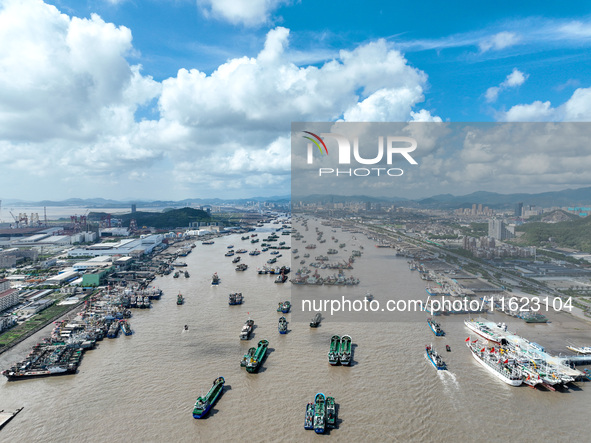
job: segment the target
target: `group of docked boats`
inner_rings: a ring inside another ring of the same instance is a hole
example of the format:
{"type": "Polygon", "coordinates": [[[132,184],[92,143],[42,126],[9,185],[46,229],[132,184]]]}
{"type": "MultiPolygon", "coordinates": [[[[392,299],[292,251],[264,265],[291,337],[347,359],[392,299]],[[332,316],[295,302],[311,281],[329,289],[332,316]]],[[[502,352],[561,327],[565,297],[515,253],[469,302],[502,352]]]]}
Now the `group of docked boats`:
{"type": "Polygon", "coordinates": [[[477,362],[495,376],[504,382],[512,386],[517,386],[524,384],[534,387],[543,387],[549,390],[556,390],[556,388],[566,388],[568,383],[572,382],[584,375],[584,373],[571,368],[558,358],[550,356],[541,346],[508,332],[506,326],[477,320],[466,320],[465,325],[470,330],[487,341],[482,342],[478,339],[474,340],[468,337],[465,342],[477,362]]]}
{"type": "Polygon", "coordinates": [[[345,335],[341,337],[337,335],[333,335],[331,338],[330,345],[328,353],[328,361],[330,365],[336,365],[340,364],[348,367],[351,363],[352,357],[351,351],[352,347],[352,340],[349,335],[345,335]]]}
{"type": "Polygon", "coordinates": [[[314,430],[316,433],[321,434],[325,432],[328,428],[335,428],[337,421],[337,411],[334,397],[326,396],[322,393],[317,393],[313,403],[311,402],[306,405],[305,421],[304,428],[308,430],[314,430]]]}

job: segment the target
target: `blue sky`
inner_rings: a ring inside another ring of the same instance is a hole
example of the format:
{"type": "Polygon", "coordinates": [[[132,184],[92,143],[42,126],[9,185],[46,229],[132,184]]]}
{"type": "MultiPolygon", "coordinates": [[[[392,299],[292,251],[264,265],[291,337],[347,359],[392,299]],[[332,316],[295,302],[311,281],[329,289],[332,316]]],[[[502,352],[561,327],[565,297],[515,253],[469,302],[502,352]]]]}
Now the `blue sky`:
{"type": "MultiPolygon", "coordinates": [[[[289,194],[290,189],[289,130],[292,121],[589,121],[591,117],[591,5],[587,2],[458,2],[429,2],[401,4],[396,2],[237,0],[3,0],[0,5],[0,71],[0,149],[6,164],[0,183],[6,198],[30,199],[85,197],[174,199],[215,196],[224,198],[289,194]],[[28,176],[20,186],[11,185],[28,176]]],[[[553,189],[582,184],[563,177],[540,175],[531,188],[553,189]]],[[[588,169],[591,164],[577,152],[579,167],[588,169]]],[[[449,192],[462,193],[464,185],[450,183],[449,192]]],[[[480,190],[480,182],[474,177],[471,190],[480,190]]],[[[533,154],[524,148],[521,157],[533,154]]]]}

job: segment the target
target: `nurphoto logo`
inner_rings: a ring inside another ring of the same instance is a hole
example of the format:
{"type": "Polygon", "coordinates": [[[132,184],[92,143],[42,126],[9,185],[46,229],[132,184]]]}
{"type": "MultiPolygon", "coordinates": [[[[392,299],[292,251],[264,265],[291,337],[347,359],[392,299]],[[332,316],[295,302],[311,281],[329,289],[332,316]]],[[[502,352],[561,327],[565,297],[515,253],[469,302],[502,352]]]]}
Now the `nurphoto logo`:
{"type": "MultiPolygon", "coordinates": [[[[359,149],[359,136],[352,137],[352,144],[348,137],[337,133],[322,133],[318,135],[308,131],[303,131],[306,135],[302,136],[309,141],[307,145],[307,164],[314,164],[314,144],[322,155],[329,155],[328,147],[323,139],[331,139],[336,141],[338,149],[338,165],[352,165],[351,152],[355,162],[361,165],[377,165],[385,159],[387,165],[392,165],[394,156],[401,155],[410,165],[418,165],[415,159],[409,154],[417,148],[417,142],[414,138],[401,136],[379,136],[378,141],[378,147],[376,156],[372,158],[365,158],[361,156],[359,149]],[[384,150],[384,138],[387,142],[384,150]]],[[[373,167],[369,168],[365,167],[352,169],[322,167],[318,169],[319,176],[328,175],[366,176],[373,175],[401,176],[405,172],[400,168],[373,167]]]]}

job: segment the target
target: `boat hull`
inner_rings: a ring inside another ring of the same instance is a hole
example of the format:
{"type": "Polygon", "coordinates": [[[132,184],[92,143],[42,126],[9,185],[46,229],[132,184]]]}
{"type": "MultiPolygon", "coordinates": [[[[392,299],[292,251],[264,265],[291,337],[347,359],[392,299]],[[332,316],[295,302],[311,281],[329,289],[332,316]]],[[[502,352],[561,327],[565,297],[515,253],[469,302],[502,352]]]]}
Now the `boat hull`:
{"type": "Polygon", "coordinates": [[[489,372],[493,374],[495,377],[509,385],[514,386],[519,386],[523,383],[521,379],[516,380],[510,379],[504,376],[492,368],[487,364],[480,358],[470,349],[472,355],[475,360],[489,372]]]}

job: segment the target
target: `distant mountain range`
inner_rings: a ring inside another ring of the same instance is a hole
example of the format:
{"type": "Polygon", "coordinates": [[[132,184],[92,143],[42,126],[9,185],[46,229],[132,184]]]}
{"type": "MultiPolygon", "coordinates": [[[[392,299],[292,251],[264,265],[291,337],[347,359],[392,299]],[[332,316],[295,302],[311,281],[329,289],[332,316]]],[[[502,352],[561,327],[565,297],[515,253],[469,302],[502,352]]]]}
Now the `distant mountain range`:
{"type": "Polygon", "coordinates": [[[303,197],[294,197],[295,200],[307,203],[325,203],[364,202],[394,204],[404,204],[404,206],[431,209],[446,209],[469,208],[474,204],[480,204],[495,209],[512,208],[518,203],[534,206],[546,207],[559,206],[591,206],[591,187],[571,189],[533,194],[522,193],[504,194],[484,191],[480,191],[465,195],[457,196],[450,194],[441,194],[426,198],[414,200],[398,197],[383,198],[357,195],[357,196],[320,195],[316,194],[303,197]]]}
{"type": "MultiPolygon", "coordinates": [[[[315,194],[301,197],[294,197],[295,201],[308,203],[327,203],[364,202],[394,204],[403,204],[403,206],[432,209],[446,209],[467,208],[475,204],[480,204],[495,209],[510,208],[519,202],[528,205],[546,207],[559,206],[591,206],[591,187],[530,194],[524,193],[502,194],[484,191],[480,191],[465,195],[457,196],[450,194],[441,194],[426,198],[413,200],[401,197],[377,197],[361,195],[348,196],[315,194]]],[[[176,207],[200,205],[243,205],[250,201],[286,204],[292,200],[290,195],[283,196],[257,197],[239,199],[197,198],[178,200],[131,200],[123,201],[99,198],[91,198],[87,199],[73,198],[60,201],[44,200],[35,202],[9,199],[3,200],[4,205],[16,207],[21,206],[80,206],[94,208],[128,208],[135,203],[138,209],[148,207],[176,207]]]]}
{"type": "Polygon", "coordinates": [[[34,201],[28,201],[13,199],[7,199],[3,200],[4,206],[10,206],[14,207],[25,206],[46,206],[50,207],[55,206],[79,206],[95,208],[129,208],[132,204],[136,204],[137,208],[148,207],[173,207],[197,205],[243,205],[251,201],[277,203],[290,203],[290,195],[287,196],[256,197],[240,199],[198,198],[178,200],[134,200],[132,199],[124,201],[100,198],[89,198],[87,199],[75,198],[57,201],[50,200],[34,201]]]}

